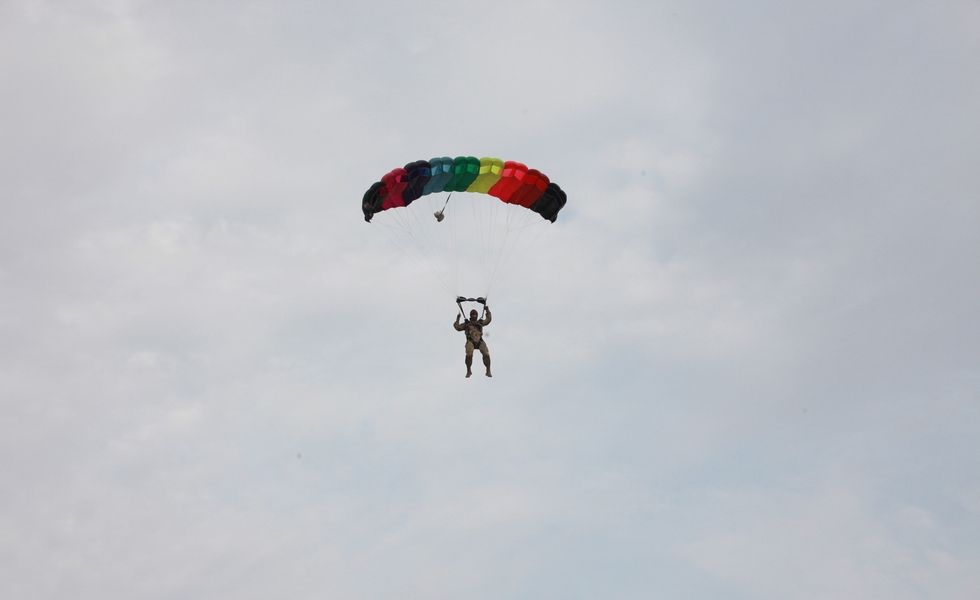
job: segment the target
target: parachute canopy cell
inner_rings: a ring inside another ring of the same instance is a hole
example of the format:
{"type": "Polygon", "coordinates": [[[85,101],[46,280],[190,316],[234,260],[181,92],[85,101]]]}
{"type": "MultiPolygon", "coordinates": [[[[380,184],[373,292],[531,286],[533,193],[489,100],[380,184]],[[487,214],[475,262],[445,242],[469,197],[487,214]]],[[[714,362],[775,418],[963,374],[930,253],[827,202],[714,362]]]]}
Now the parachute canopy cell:
{"type": "Polygon", "coordinates": [[[362,210],[366,221],[370,222],[374,214],[394,208],[405,207],[424,195],[443,192],[468,192],[486,194],[497,198],[505,203],[518,205],[537,213],[546,220],[554,222],[567,200],[565,192],[545,175],[518,162],[486,157],[460,156],[455,158],[440,157],[408,163],[402,168],[393,169],[367,190],[362,199],[362,210]]]}

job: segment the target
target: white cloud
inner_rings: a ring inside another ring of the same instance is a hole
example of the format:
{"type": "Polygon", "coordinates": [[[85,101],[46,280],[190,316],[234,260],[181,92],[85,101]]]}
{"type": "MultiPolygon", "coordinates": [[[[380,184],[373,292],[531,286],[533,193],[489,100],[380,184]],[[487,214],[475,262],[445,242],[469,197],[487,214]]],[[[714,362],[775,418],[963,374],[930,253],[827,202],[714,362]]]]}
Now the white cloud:
{"type": "Polygon", "coordinates": [[[0,596],[41,598],[216,597],[744,597],[974,597],[978,519],[973,432],[977,423],[977,142],[976,7],[971,4],[777,8],[767,5],[508,4],[92,3],[14,2],[0,8],[0,464],[0,596]],[[488,329],[496,377],[466,380],[453,300],[364,223],[357,208],[365,187],[396,164],[444,154],[492,154],[540,168],[569,192],[569,206],[493,293],[494,322],[488,329]]]}

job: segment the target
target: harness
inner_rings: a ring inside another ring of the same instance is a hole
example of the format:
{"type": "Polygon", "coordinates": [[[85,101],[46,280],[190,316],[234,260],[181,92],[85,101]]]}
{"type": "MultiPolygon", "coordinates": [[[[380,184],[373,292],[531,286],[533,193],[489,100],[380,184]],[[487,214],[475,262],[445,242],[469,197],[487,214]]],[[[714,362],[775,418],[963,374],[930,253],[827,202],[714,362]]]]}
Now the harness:
{"type": "MultiPolygon", "coordinates": [[[[465,328],[465,335],[468,342],[473,344],[474,348],[478,348],[482,342],[482,337],[483,325],[478,321],[472,321],[468,319],[464,322],[465,328]],[[474,329],[478,332],[479,338],[474,340],[472,332],[474,329]]],[[[462,306],[462,302],[476,302],[483,305],[484,317],[486,313],[486,299],[482,297],[478,298],[467,298],[463,296],[457,296],[456,301],[461,313],[466,314],[462,306]]]]}
{"type": "Polygon", "coordinates": [[[478,322],[468,321],[464,324],[466,325],[465,334],[467,341],[473,344],[474,348],[478,347],[482,339],[482,332],[483,326],[478,322]],[[475,340],[473,333],[474,328],[480,334],[475,340]]]}

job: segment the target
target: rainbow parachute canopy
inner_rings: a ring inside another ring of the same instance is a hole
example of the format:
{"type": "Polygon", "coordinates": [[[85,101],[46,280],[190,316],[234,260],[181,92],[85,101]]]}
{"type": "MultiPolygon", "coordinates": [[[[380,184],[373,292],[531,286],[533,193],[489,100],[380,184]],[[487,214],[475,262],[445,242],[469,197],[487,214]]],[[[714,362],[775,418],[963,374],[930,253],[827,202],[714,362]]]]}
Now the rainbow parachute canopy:
{"type": "Polygon", "coordinates": [[[443,157],[417,161],[391,171],[371,186],[363,196],[362,208],[366,222],[370,222],[374,214],[388,209],[408,206],[423,195],[443,192],[470,192],[486,194],[496,197],[505,203],[519,205],[541,215],[544,219],[554,222],[567,200],[565,192],[545,175],[520,163],[493,158],[480,158],[460,156],[455,158],[443,157]]]}

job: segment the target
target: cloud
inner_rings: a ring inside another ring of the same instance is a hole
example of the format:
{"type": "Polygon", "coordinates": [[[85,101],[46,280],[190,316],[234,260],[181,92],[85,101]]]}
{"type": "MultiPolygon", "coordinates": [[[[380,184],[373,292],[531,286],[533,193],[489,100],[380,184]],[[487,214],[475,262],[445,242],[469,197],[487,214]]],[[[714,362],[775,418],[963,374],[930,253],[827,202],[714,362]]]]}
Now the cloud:
{"type": "Polygon", "coordinates": [[[461,597],[969,597],[976,596],[977,512],[975,481],[978,374],[977,266],[976,6],[957,2],[932,7],[613,4],[404,4],[13,2],[0,7],[0,437],[4,490],[0,497],[0,591],[11,597],[461,597]],[[488,329],[496,377],[466,379],[453,299],[359,216],[363,189],[393,167],[423,157],[472,153],[518,159],[547,173],[569,193],[569,205],[493,291],[494,322],[488,329]]]}
{"type": "Polygon", "coordinates": [[[919,508],[908,507],[883,513],[864,503],[860,496],[847,489],[827,490],[816,497],[781,497],[775,503],[771,491],[756,497],[726,494],[724,501],[729,507],[728,512],[737,515],[751,505],[752,516],[741,517],[739,530],[715,534],[708,538],[686,545],[684,552],[705,571],[771,597],[816,598],[917,598],[923,589],[941,590],[946,597],[968,598],[977,585],[975,558],[953,557],[932,525],[929,513],[919,508]],[[896,539],[897,530],[917,532],[915,541],[896,539]],[[763,507],[771,513],[763,519],[755,512],[763,507]]]}

